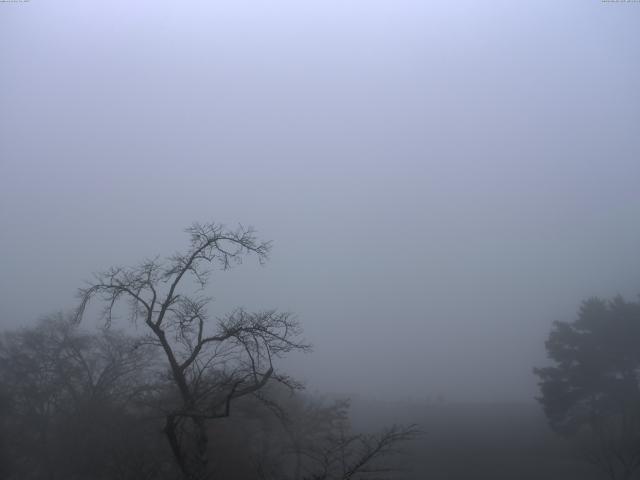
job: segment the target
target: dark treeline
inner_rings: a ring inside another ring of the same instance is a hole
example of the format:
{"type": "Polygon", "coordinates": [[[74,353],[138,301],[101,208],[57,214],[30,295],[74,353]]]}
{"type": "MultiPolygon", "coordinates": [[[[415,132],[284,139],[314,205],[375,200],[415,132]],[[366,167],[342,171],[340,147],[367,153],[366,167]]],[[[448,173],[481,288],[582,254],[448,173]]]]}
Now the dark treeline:
{"type": "MultiPolygon", "coordinates": [[[[350,402],[316,397],[272,383],[259,394],[236,401],[230,416],[210,423],[211,478],[343,478],[338,452],[361,458],[367,447],[371,453],[389,431],[368,436],[352,432],[375,432],[386,424],[417,422],[424,431],[409,443],[389,445],[388,453],[400,453],[376,459],[375,466],[385,472],[379,477],[362,475],[353,478],[462,479],[471,477],[485,479],[595,479],[608,477],[590,465],[580,444],[553,434],[540,408],[533,404],[460,404],[439,400],[408,403],[378,402],[360,398],[350,402]],[[333,470],[323,472],[330,463],[333,470]]],[[[83,329],[60,313],[42,320],[37,326],[3,334],[0,349],[0,399],[2,407],[0,449],[0,479],[175,479],[183,476],[172,455],[164,431],[164,413],[176,408],[177,400],[158,351],[141,340],[110,328],[92,332],[83,329]]]]}
{"type": "Polygon", "coordinates": [[[79,306],[71,313],[50,315],[33,326],[3,333],[0,342],[0,478],[11,480],[169,480],[260,479],[264,480],[422,478],[451,479],[476,478],[522,478],[631,480],[640,476],[640,304],[617,297],[609,301],[592,298],[583,303],[574,322],[555,322],[546,343],[549,365],[533,369],[540,386],[539,405],[450,405],[442,399],[424,404],[376,404],[361,398],[351,413],[348,399],[325,399],[305,393],[301,384],[281,371],[277,360],[292,352],[310,351],[296,316],[272,310],[252,313],[239,309],[215,318],[207,311],[211,299],[203,294],[213,270],[225,271],[249,255],[265,261],[271,244],[258,241],[252,228],[231,230],[217,224],[195,224],[187,230],[190,241],[185,251],[163,259],[155,258],[130,267],[115,267],[95,275],[93,281],[79,291],[79,306]],[[102,306],[100,328],[90,330],[83,322],[93,301],[102,306]],[[116,327],[124,313],[138,327],[134,336],[116,327]]]}
{"type": "MultiPolygon", "coordinates": [[[[144,341],[110,329],[90,333],[81,329],[71,318],[58,314],[42,320],[37,326],[4,334],[0,345],[1,453],[1,479],[173,479],[185,476],[172,454],[166,438],[165,415],[179,408],[180,401],[155,348],[144,341]]],[[[233,414],[208,426],[210,437],[207,454],[212,459],[206,478],[351,478],[366,467],[367,472],[387,471],[390,464],[385,457],[394,451],[400,442],[412,436],[412,430],[393,427],[374,434],[354,434],[350,426],[348,401],[315,398],[275,383],[267,386],[258,394],[247,396],[234,403],[233,414]]]]}

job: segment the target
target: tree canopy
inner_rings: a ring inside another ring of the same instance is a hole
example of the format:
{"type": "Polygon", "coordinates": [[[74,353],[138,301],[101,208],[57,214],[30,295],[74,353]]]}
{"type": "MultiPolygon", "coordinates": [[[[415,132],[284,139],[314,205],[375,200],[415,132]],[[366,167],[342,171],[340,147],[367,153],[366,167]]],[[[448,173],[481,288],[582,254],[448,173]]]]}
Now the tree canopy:
{"type": "Polygon", "coordinates": [[[589,454],[593,462],[605,468],[612,478],[628,478],[640,465],[640,339],[640,303],[626,301],[619,296],[609,301],[597,298],[590,298],[581,305],[576,319],[572,322],[555,322],[546,343],[546,350],[554,365],[533,370],[540,380],[541,395],[539,399],[549,422],[554,431],[569,436],[578,434],[589,435],[595,443],[589,454]],[[615,476],[617,470],[621,470],[620,477],[615,476]]]}

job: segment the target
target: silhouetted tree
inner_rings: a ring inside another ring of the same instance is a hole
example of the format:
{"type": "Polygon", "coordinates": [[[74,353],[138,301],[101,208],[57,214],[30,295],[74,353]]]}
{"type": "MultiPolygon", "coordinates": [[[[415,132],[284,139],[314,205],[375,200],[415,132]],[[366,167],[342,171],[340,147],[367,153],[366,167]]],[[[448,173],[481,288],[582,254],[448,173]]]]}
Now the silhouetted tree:
{"type": "Polygon", "coordinates": [[[640,466],[640,392],[638,375],[640,371],[640,303],[625,302],[621,296],[609,301],[594,298],[584,301],[574,322],[555,322],[546,344],[547,353],[554,365],[549,367],[533,369],[540,380],[541,402],[550,425],[557,433],[582,439],[589,460],[608,474],[612,480],[631,478],[640,466]]]}
{"type": "Polygon", "coordinates": [[[212,298],[198,294],[208,285],[212,266],[216,265],[223,271],[253,253],[261,263],[266,260],[271,244],[257,240],[252,229],[239,228],[233,231],[212,223],[203,225],[195,224],[187,229],[191,243],[185,252],[176,254],[163,261],[157,259],[147,260],[134,267],[113,268],[96,276],[94,282],[79,291],[81,300],[76,319],[80,320],[90,299],[97,296],[105,302],[104,316],[107,326],[113,321],[115,305],[122,300],[127,300],[131,321],[141,320],[148,333],[146,341],[161,348],[167,363],[170,380],[175,392],[175,403],[167,402],[164,431],[176,461],[186,478],[192,480],[210,478],[208,421],[229,416],[234,400],[260,391],[271,379],[296,387],[292,379],[275,372],[273,360],[291,351],[307,351],[310,346],[300,339],[301,329],[297,320],[289,314],[272,311],[252,313],[240,309],[214,320],[207,310],[212,298]]]}

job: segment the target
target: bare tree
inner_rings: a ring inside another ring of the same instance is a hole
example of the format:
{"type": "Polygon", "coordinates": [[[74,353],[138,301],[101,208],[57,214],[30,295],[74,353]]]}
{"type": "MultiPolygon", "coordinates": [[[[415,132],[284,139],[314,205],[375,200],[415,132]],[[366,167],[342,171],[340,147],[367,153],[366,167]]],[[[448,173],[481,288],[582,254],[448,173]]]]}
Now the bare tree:
{"type": "Polygon", "coordinates": [[[404,443],[413,439],[420,433],[416,425],[402,426],[394,425],[377,434],[361,434],[343,435],[337,439],[336,446],[323,456],[321,473],[312,476],[313,479],[335,479],[346,480],[365,477],[370,479],[379,478],[388,478],[390,473],[399,470],[387,463],[381,463],[382,459],[395,454],[401,453],[400,446],[404,443]],[[332,466],[337,463],[338,467],[335,473],[331,474],[332,466]]]}
{"type": "Polygon", "coordinates": [[[233,400],[259,391],[272,379],[295,386],[289,377],[276,374],[273,360],[293,350],[306,351],[311,347],[301,339],[301,329],[297,320],[289,314],[272,311],[250,313],[240,309],[217,319],[211,318],[207,309],[212,299],[201,294],[208,283],[213,266],[225,271],[248,255],[255,255],[260,263],[266,261],[271,243],[258,241],[253,230],[241,227],[233,231],[214,223],[201,225],[196,223],[186,230],[190,237],[190,245],[184,253],[178,253],[162,261],[157,258],[145,261],[134,267],[112,268],[95,276],[95,281],[79,291],[80,303],[77,312],[77,321],[81,320],[88,302],[95,296],[104,302],[103,316],[108,326],[114,318],[117,304],[125,300],[132,321],[142,321],[148,333],[147,342],[161,347],[169,367],[169,378],[176,392],[177,402],[166,410],[164,431],[176,461],[187,480],[200,480],[210,475],[207,420],[229,416],[233,400]]]}
{"type": "Polygon", "coordinates": [[[296,465],[296,474],[295,479],[310,480],[353,480],[361,478],[376,479],[387,478],[399,469],[389,461],[388,457],[401,453],[401,445],[415,438],[420,432],[416,425],[403,426],[395,425],[387,428],[376,434],[351,433],[346,425],[339,425],[338,431],[333,431],[319,442],[307,445],[305,449],[299,449],[295,452],[298,457],[296,465]]]}
{"type": "MultiPolygon", "coordinates": [[[[324,399],[300,395],[278,396],[276,391],[276,401],[266,400],[284,433],[277,436],[281,446],[281,452],[277,457],[280,463],[273,466],[273,454],[268,454],[258,459],[258,471],[262,480],[336,480],[375,479],[390,478],[400,471],[396,457],[402,450],[405,443],[414,439],[421,433],[416,425],[394,425],[387,427],[376,433],[357,433],[352,430],[349,418],[350,401],[346,399],[338,399],[325,404],[324,399]]],[[[270,444],[279,443],[271,440],[270,444]]]]}

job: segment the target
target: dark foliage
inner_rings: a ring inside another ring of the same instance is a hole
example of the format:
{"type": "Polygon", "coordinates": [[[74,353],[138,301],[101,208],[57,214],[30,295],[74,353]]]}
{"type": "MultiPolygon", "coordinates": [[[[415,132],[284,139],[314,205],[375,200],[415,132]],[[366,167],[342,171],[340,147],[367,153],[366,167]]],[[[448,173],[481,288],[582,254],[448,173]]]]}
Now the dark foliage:
{"type": "Polygon", "coordinates": [[[612,478],[630,478],[640,466],[640,389],[638,378],[640,364],[640,303],[626,302],[620,296],[610,301],[593,298],[583,302],[575,322],[556,322],[546,343],[547,352],[554,365],[549,367],[534,369],[540,380],[541,395],[540,399],[549,422],[554,431],[580,439],[585,455],[595,464],[602,468],[612,478]]]}
{"type": "Polygon", "coordinates": [[[162,478],[174,469],[172,464],[161,460],[168,452],[158,438],[160,425],[145,403],[154,390],[156,356],[152,350],[138,345],[137,340],[117,332],[105,330],[92,334],[80,331],[72,321],[59,315],[42,320],[37,327],[4,334],[0,347],[0,385],[3,400],[2,421],[5,437],[3,452],[6,479],[129,479],[162,478]]]}
{"type": "MultiPolygon", "coordinates": [[[[34,328],[5,333],[0,344],[0,399],[2,403],[0,450],[2,478],[11,480],[36,479],[120,480],[149,479],[177,479],[185,476],[175,461],[163,434],[166,410],[176,403],[171,380],[164,372],[157,349],[140,340],[108,329],[88,334],[70,319],[58,315],[43,320],[34,328]]],[[[206,426],[209,439],[206,451],[217,459],[205,478],[246,479],[336,479],[375,478],[374,472],[390,473],[389,464],[381,462],[403,442],[415,436],[415,428],[392,427],[376,435],[358,435],[350,429],[347,401],[323,402],[293,391],[277,381],[236,401],[233,415],[225,416],[206,426]]]]}

